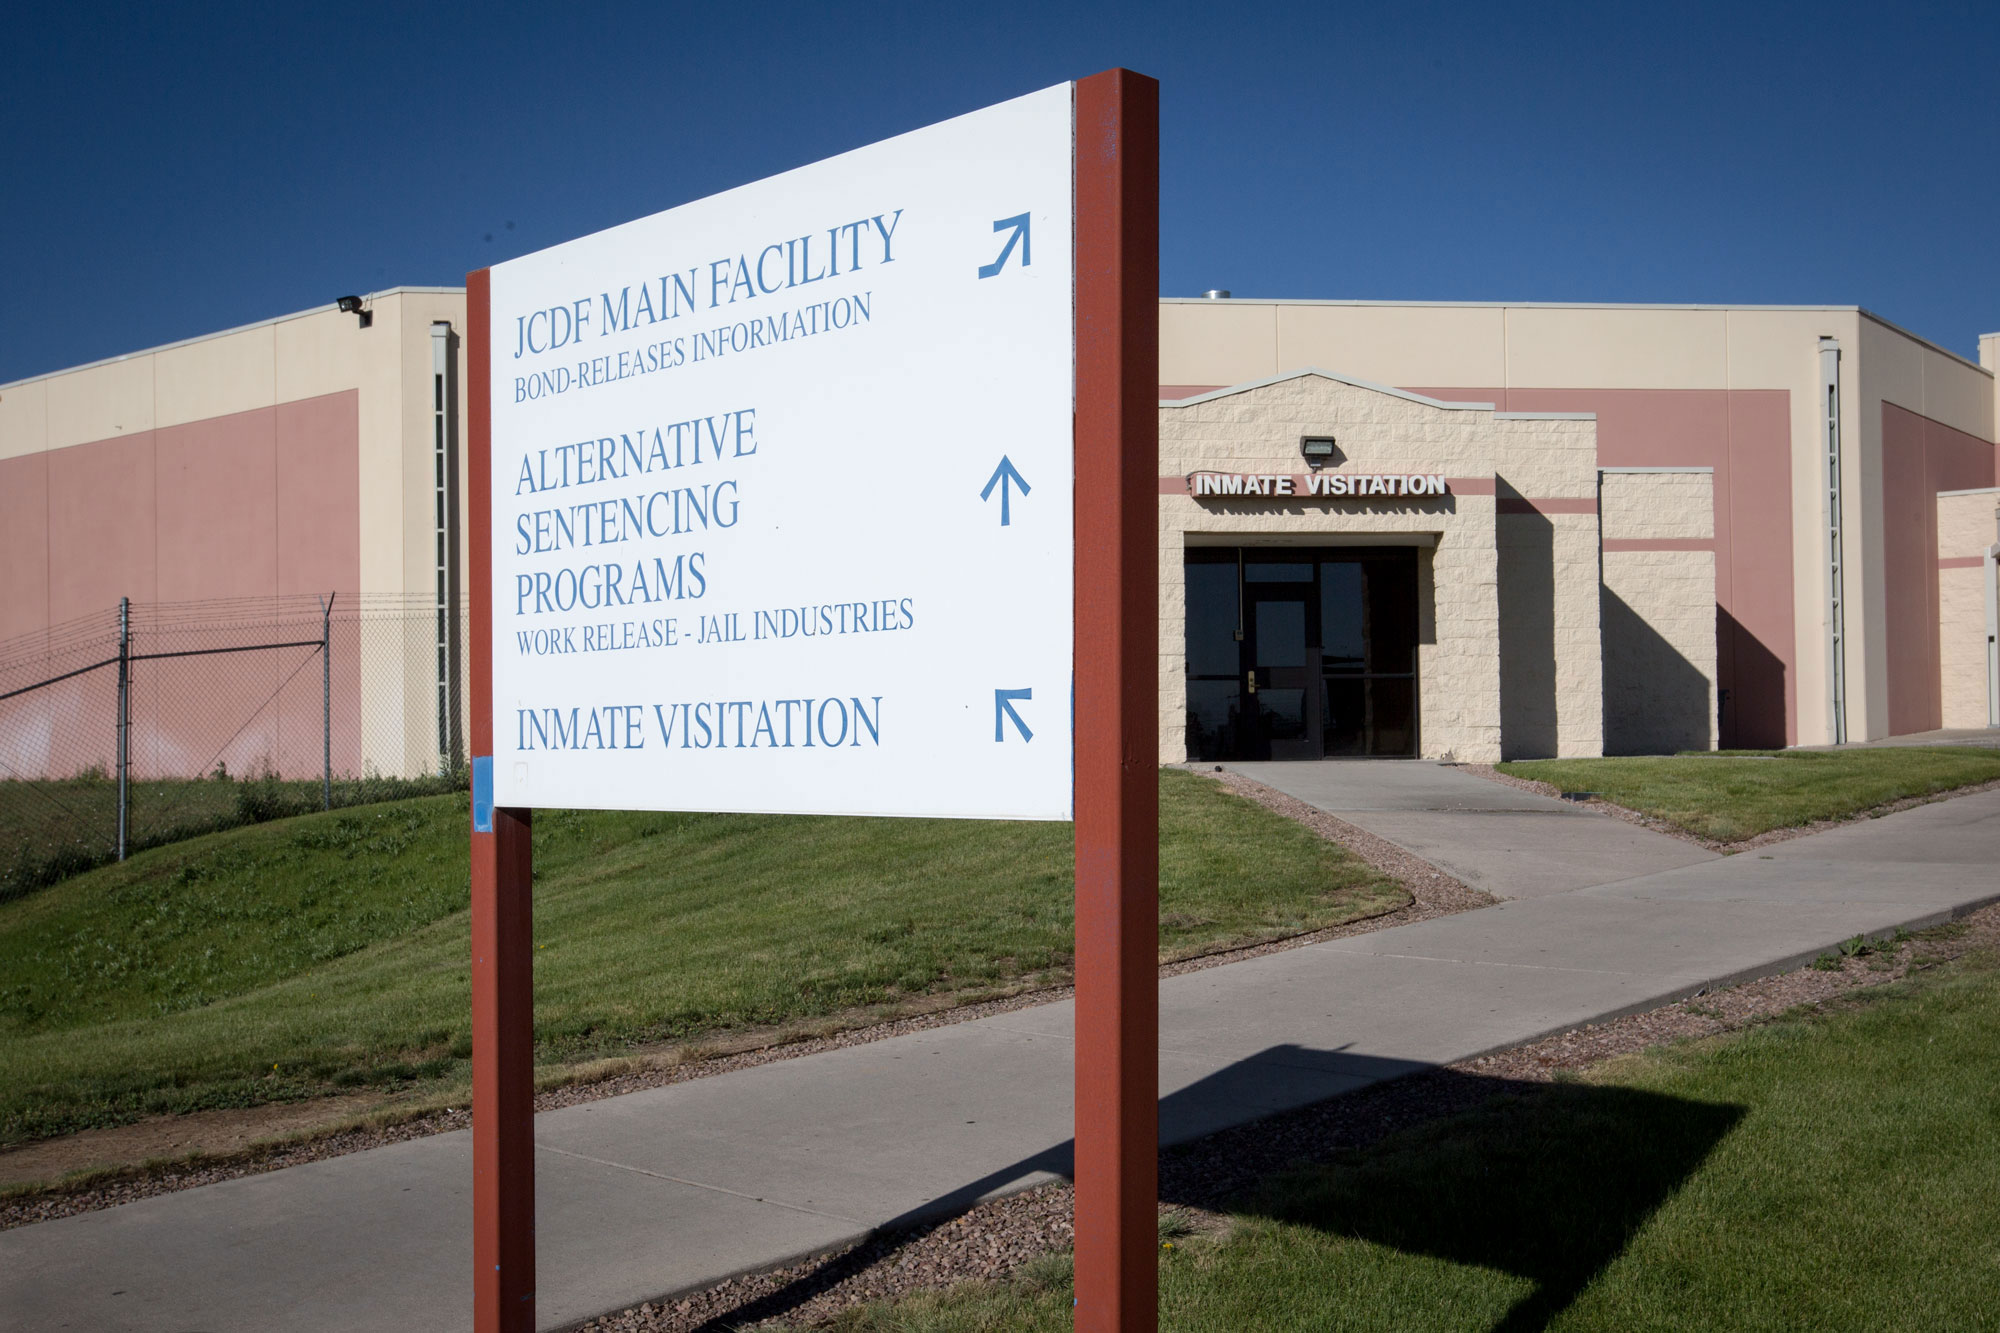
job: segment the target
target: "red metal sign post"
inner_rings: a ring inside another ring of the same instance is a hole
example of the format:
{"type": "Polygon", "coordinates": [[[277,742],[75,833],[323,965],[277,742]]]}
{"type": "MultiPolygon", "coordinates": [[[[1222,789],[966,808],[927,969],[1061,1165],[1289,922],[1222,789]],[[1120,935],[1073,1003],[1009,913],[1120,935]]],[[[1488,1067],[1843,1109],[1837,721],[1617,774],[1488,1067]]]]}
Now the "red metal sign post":
{"type": "Polygon", "coordinates": [[[1158,83],[1128,70],[1114,69],[1077,82],[1075,105],[1075,554],[1074,558],[1076,949],[1075,1154],[1075,1326],[1079,1333],[1130,1333],[1157,1327],[1157,719],[1158,83]]]}
{"type": "Polygon", "coordinates": [[[471,837],[471,943],[472,949],[474,1326],[477,1333],[533,1333],[535,1326],[531,825],[529,809],[492,809],[490,765],[493,752],[490,464],[490,273],[483,269],[467,276],[468,495],[471,580],[471,752],[475,757],[473,831],[471,837]]]}
{"type": "MultiPolygon", "coordinates": [[[[1116,68],[1075,84],[1074,810],[1076,850],[1076,1327],[1089,1333],[1132,1333],[1157,1327],[1157,1062],[1157,383],[1158,84],[1116,68]]],[[[468,493],[470,517],[473,806],[471,849],[475,1327],[478,1333],[531,1333],[535,1324],[531,830],[529,810],[493,807],[490,274],[482,269],[467,276],[468,493]]]]}

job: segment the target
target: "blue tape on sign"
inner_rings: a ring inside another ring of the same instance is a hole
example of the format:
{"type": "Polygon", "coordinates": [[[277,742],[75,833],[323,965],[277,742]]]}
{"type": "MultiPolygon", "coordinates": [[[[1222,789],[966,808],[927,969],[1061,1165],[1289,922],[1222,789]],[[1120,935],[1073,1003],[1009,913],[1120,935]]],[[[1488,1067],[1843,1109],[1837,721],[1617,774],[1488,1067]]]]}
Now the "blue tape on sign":
{"type": "Polygon", "coordinates": [[[472,759],[472,810],[473,832],[478,833],[491,833],[493,829],[493,760],[491,756],[479,756],[472,759]]]}

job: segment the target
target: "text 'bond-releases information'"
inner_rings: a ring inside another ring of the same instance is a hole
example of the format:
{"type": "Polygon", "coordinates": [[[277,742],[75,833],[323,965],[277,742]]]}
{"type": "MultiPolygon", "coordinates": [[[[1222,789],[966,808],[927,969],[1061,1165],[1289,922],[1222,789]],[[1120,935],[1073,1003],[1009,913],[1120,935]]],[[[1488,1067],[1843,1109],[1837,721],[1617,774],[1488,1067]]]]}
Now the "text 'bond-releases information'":
{"type": "Polygon", "coordinates": [[[1072,527],[1072,88],[1066,84],[493,267],[490,300],[494,803],[507,806],[1067,819],[1071,817],[1072,527]]]}

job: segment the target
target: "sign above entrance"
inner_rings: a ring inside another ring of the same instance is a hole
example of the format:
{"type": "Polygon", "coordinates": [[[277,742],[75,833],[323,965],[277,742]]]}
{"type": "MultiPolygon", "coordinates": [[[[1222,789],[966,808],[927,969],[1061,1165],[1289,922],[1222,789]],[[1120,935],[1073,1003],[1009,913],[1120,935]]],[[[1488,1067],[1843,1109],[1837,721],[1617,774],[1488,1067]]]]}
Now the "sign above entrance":
{"type": "Polygon", "coordinates": [[[1267,498],[1290,497],[1327,498],[1410,498],[1443,496],[1450,493],[1444,474],[1419,474],[1314,472],[1307,474],[1264,474],[1199,471],[1187,476],[1188,493],[1196,498],[1267,498]]]}
{"type": "Polygon", "coordinates": [[[1072,817],[1073,90],[1065,84],[496,266],[490,277],[493,805],[1067,819],[1072,817]]]}

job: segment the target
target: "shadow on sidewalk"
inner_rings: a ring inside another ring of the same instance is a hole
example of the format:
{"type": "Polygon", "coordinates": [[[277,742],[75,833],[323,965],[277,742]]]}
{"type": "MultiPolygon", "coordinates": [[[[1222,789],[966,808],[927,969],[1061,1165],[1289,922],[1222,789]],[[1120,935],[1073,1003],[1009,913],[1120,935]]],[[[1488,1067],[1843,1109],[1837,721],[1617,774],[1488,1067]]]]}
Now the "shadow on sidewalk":
{"type": "MultiPolygon", "coordinates": [[[[1509,1272],[1536,1284],[1494,1327],[1494,1333],[1539,1331],[1578,1296],[1735,1127],[1745,1107],[1691,1101],[1632,1089],[1487,1078],[1405,1062],[1279,1045],[1259,1052],[1160,1100],[1161,1137],[1177,1144],[1161,1153],[1161,1202],[1239,1212],[1457,1263],[1509,1272]],[[1241,1124],[1263,1107],[1272,1113],[1241,1124]]],[[[988,1196],[1039,1172],[1070,1176],[1073,1144],[1067,1141],[974,1180],[883,1224],[870,1239],[821,1267],[702,1326],[709,1333],[785,1315],[961,1216],[988,1196]]]]}

